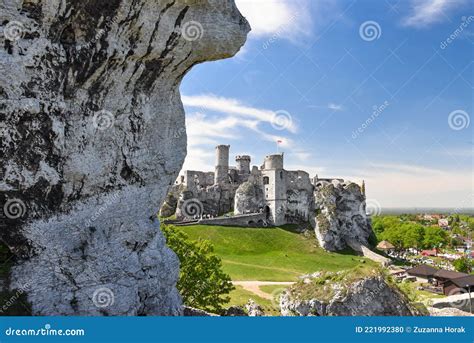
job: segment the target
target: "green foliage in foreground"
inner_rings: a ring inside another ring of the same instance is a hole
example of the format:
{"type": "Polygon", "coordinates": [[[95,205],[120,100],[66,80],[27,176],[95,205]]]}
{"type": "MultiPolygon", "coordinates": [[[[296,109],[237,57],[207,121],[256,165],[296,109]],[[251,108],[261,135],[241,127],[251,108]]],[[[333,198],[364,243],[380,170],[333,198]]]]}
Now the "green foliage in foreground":
{"type": "Polygon", "coordinates": [[[214,246],[216,254],[222,259],[224,271],[230,275],[233,280],[284,281],[295,281],[303,274],[311,273],[322,270],[335,271],[353,268],[361,264],[375,265],[375,263],[355,255],[353,252],[331,253],[320,248],[317,244],[316,238],[312,235],[308,236],[291,231],[290,227],[278,228],[250,228],[195,225],[196,226],[180,227],[191,239],[205,239],[210,241],[214,246]]]}
{"type": "Polygon", "coordinates": [[[229,302],[230,296],[224,296],[234,289],[230,277],[222,271],[222,266],[221,259],[214,254],[214,249],[210,242],[203,240],[190,240],[187,235],[175,227],[162,224],[161,228],[167,240],[167,244],[177,255],[180,261],[180,275],[177,287],[183,298],[184,304],[196,308],[211,312],[218,313],[224,308],[221,306],[229,302]]]}

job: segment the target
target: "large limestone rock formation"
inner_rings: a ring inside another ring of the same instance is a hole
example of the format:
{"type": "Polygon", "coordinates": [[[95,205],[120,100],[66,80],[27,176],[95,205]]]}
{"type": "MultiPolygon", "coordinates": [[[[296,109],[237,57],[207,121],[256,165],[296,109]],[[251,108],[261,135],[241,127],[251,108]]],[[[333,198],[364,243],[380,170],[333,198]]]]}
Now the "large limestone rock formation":
{"type": "Polygon", "coordinates": [[[409,316],[419,314],[418,310],[411,305],[406,297],[394,285],[390,285],[378,271],[365,271],[359,270],[334,273],[320,273],[316,276],[296,284],[283,292],[280,298],[280,306],[282,315],[287,316],[409,316]]]}
{"type": "Polygon", "coordinates": [[[251,181],[246,181],[240,185],[236,191],[234,201],[234,210],[235,214],[257,213],[262,210],[265,206],[265,197],[264,192],[261,185],[251,181]]]}
{"type": "Polygon", "coordinates": [[[244,43],[249,27],[232,0],[81,0],[5,0],[0,3],[0,32],[5,32],[0,40],[0,129],[2,138],[0,148],[0,204],[3,210],[1,238],[19,258],[11,271],[10,288],[20,288],[28,283],[28,299],[35,315],[181,315],[181,301],[175,286],[179,269],[177,257],[166,246],[155,216],[170,186],[177,177],[186,153],[186,140],[184,114],[178,88],[183,77],[195,63],[229,57],[235,54],[244,43]]]}
{"type": "Polygon", "coordinates": [[[373,233],[369,220],[366,215],[365,202],[365,196],[362,194],[361,189],[357,184],[350,182],[346,183],[335,180],[331,183],[324,184],[316,186],[315,191],[315,205],[317,213],[315,220],[315,233],[321,247],[330,251],[336,251],[341,250],[349,246],[353,248],[359,245],[368,246],[370,237],[373,233]]]}

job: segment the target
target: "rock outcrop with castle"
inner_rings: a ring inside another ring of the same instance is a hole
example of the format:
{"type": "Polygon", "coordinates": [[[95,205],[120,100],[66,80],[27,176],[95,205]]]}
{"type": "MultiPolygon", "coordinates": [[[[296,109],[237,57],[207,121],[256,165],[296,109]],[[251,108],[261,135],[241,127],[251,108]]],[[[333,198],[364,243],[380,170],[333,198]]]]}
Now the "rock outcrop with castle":
{"type": "Polygon", "coordinates": [[[176,216],[176,220],[170,221],[178,225],[190,225],[195,224],[253,226],[262,227],[289,224],[310,223],[314,228],[320,245],[327,250],[341,250],[349,246],[356,249],[359,245],[367,247],[372,231],[365,209],[365,195],[359,185],[342,179],[311,177],[305,170],[289,171],[284,168],[284,154],[280,153],[266,156],[261,167],[251,166],[251,158],[247,155],[239,155],[235,157],[236,166],[229,166],[229,145],[218,145],[216,149],[216,163],[214,172],[185,170],[170,191],[160,212],[162,217],[176,216]]]}

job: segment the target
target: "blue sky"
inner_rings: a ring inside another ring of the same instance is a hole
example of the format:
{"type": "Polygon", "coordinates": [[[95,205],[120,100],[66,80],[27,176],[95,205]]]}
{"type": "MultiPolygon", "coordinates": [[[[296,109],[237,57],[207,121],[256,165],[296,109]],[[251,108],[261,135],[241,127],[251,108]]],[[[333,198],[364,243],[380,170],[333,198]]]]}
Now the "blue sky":
{"type": "Polygon", "coordinates": [[[324,177],[343,177],[356,182],[366,181],[368,199],[384,207],[474,207],[473,173],[474,125],[471,121],[473,114],[473,77],[474,9],[469,0],[257,0],[236,0],[238,6],[253,28],[246,44],[235,58],[196,66],[186,77],[181,87],[186,113],[188,136],[188,155],[183,169],[213,170],[215,144],[231,144],[231,156],[245,153],[252,156],[252,164],[260,165],[265,155],[276,152],[276,140],[283,140],[279,150],[285,152],[285,168],[290,170],[300,169],[324,177]]]}

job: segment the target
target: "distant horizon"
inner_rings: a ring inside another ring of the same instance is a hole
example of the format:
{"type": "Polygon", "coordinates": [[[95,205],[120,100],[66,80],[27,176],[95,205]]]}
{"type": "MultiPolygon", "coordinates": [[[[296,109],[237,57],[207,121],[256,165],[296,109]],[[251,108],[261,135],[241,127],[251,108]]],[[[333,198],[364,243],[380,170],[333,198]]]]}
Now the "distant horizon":
{"type": "Polygon", "coordinates": [[[464,208],[436,207],[382,207],[381,209],[382,215],[384,211],[391,211],[389,212],[396,211],[411,211],[409,212],[417,211],[421,211],[415,213],[434,214],[474,214],[474,208],[470,208],[468,207],[464,208]],[[435,211],[437,212],[430,212],[435,211]]]}

